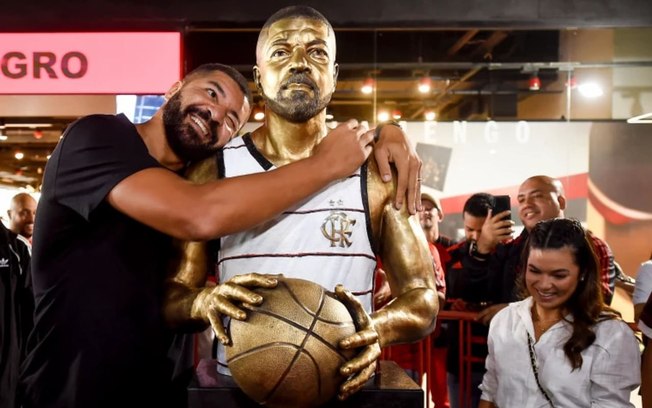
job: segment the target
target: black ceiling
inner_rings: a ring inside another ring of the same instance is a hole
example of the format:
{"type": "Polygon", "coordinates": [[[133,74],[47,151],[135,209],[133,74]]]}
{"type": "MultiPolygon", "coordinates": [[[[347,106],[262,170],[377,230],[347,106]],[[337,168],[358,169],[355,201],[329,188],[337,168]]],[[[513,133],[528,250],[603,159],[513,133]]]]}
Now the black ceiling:
{"type": "MultiPolygon", "coordinates": [[[[470,115],[483,105],[489,107],[498,95],[511,95],[513,107],[507,116],[515,116],[515,106],[518,96],[528,95],[527,81],[532,73],[525,69],[531,63],[543,64],[559,62],[559,30],[396,30],[336,29],[337,58],[340,68],[338,86],[329,110],[340,120],[352,117],[373,121],[373,115],[381,105],[389,105],[402,111],[404,118],[420,119],[425,105],[436,105],[440,118],[459,119],[461,114],[470,115]],[[366,97],[359,92],[362,81],[370,75],[378,82],[376,98],[366,97]],[[421,76],[431,77],[435,90],[426,96],[415,92],[416,82],[421,76]],[[446,94],[450,100],[442,107],[441,94],[446,94]]],[[[203,63],[216,61],[235,66],[249,79],[255,62],[255,47],[258,34],[256,30],[192,29],[185,34],[187,70],[191,69],[203,63]]],[[[557,81],[559,70],[552,68],[537,70],[543,85],[557,81]]]]}
{"type": "MultiPolygon", "coordinates": [[[[652,21],[652,2],[645,0],[497,0],[488,1],[468,0],[356,0],[307,0],[300,2],[320,10],[335,27],[447,28],[501,28],[542,29],[649,26],[652,21]]],[[[280,8],[298,2],[283,0],[169,0],[163,1],[139,0],[32,0],[28,1],[4,1],[0,14],[0,31],[33,30],[39,31],[60,30],[169,29],[201,24],[213,27],[260,27],[264,20],[280,8]]]]}

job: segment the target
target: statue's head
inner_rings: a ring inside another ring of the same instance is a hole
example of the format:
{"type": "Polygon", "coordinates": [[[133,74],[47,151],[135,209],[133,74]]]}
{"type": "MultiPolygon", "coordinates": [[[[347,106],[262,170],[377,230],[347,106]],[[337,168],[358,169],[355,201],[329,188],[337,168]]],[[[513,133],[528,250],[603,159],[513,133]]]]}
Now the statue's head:
{"type": "Polygon", "coordinates": [[[260,33],[257,44],[256,53],[257,64],[254,68],[254,82],[270,110],[295,124],[307,121],[325,109],[329,102],[335,89],[338,70],[335,60],[336,54],[336,42],[333,28],[325,17],[317,11],[307,6],[291,6],[278,11],[267,20],[260,33]]]}

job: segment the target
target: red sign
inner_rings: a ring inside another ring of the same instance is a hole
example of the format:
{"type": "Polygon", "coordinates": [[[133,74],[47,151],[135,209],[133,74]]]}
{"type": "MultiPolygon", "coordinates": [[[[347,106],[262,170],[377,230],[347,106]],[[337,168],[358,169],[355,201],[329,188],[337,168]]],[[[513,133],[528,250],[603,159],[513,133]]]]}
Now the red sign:
{"type": "Polygon", "coordinates": [[[181,34],[177,32],[157,32],[153,33],[0,33],[0,94],[164,94],[181,76],[181,34]]]}

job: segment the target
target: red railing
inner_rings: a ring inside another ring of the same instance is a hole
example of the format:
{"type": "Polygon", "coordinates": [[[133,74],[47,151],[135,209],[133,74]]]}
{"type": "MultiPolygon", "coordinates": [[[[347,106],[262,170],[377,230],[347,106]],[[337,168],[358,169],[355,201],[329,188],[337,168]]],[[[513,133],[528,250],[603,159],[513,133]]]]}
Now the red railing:
{"type": "MultiPolygon", "coordinates": [[[[459,330],[458,335],[460,353],[459,358],[459,376],[460,380],[459,395],[455,396],[449,394],[449,398],[458,398],[460,408],[470,407],[471,401],[471,365],[474,361],[482,363],[484,359],[479,359],[471,354],[471,344],[486,342],[486,338],[482,337],[475,338],[471,332],[471,324],[477,316],[477,312],[453,311],[441,311],[438,315],[439,322],[450,321],[459,321],[459,330]]],[[[416,350],[418,363],[416,368],[419,373],[425,374],[425,382],[422,377],[422,385],[426,396],[426,400],[430,405],[432,389],[431,388],[432,363],[434,354],[432,345],[434,340],[438,333],[436,330],[434,333],[417,343],[409,346],[416,350]]],[[[381,359],[395,360],[392,357],[393,347],[383,349],[381,359]]],[[[397,347],[405,347],[401,345],[397,347]]],[[[445,364],[445,362],[439,362],[445,364]]]]}

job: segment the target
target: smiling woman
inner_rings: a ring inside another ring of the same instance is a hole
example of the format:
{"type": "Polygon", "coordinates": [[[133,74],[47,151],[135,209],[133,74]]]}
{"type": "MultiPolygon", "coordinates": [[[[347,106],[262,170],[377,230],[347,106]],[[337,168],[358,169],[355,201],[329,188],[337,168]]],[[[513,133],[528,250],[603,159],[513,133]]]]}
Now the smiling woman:
{"type": "Polygon", "coordinates": [[[560,406],[589,407],[593,404],[608,406],[631,407],[630,394],[640,383],[640,355],[638,343],[632,331],[616,312],[604,303],[600,288],[598,263],[589,237],[579,222],[572,219],[555,218],[537,223],[533,228],[526,244],[521,283],[526,299],[509,305],[495,316],[491,323],[488,340],[489,354],[486,361],[486,372],[481,386],[482,394],[480,408],[490,408],[498,406],[560,406]]]}

